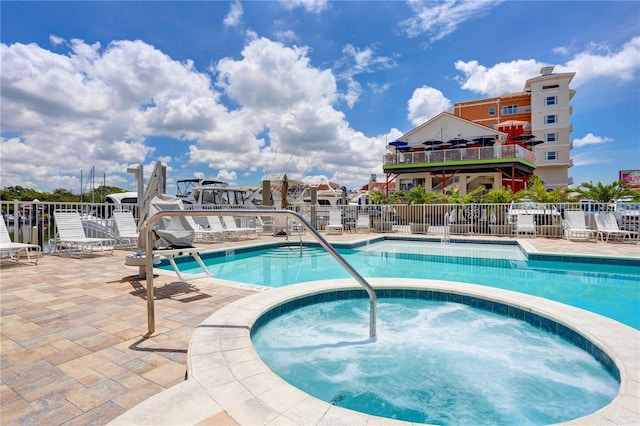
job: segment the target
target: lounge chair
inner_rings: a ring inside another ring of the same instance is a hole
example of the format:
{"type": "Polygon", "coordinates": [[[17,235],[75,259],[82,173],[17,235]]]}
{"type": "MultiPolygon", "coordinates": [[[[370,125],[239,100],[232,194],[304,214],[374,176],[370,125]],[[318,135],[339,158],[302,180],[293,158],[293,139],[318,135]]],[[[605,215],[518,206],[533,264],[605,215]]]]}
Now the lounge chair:
{"type": "Polygon", "coordinates": [[[337,209],[333,209],[329,211],[329,222],[326,228],[328,234],[343,234],[344,230],[342,222],[342,214],[341,210],[337,209]]]}
{"type": "Polygon", "coordinates": [[[133,213],[129,210],[117,210],[112,213],[112,217],[114,221],[116,230],[116,239],[118,244],[124,246],[133,246],[137,245],[138,239],[138,234],[137,225],[133,213]]]}
{"type": "Polygon", "coordinates": [[[526,214],[518,214],[516,222],[516,235],[518,236],[528,234],[532,234],[535,238],[536,234],[536,228],[534,219],[534,215],[526,214]]]}
{"type": "MultiPolygon", "coordinates": [[[[194,279],[212,276],[201,259],[200,252],[204,249],[192,246],[198,232],[203,232],[190,216],[177,215],[160,218],[153,225],[153,231],[156,238],[153,251],[154,257],[158,255],[166,258],[169,262],[177,275],[181,280],[194,279]],[[204,273],[183,276],[174,259],[191,256],[202,269],[204,273]]],[[[163,210],[184,210],[184,205],[179,198],[163,194],[151,199],[148,218],[163,210]]],[[[146,236],[142,236],[146,242],[146,236]]]]}
{"type": "Polygon", "coordinates": [[[54,215],[58,235],[53,241],[56,246],[58,255],[66,250],[70,253],[77,252],[79,258],[84,252],[93,252],[94,247],[99,247],[103,253],[109,248],[112,255],[115,244],[115,240],[111,238],[86,237],[81,217],[79,212],[75,210],[55,210],[54,215]]]}
{"type": "Polygon", "coordinates": [[[21,243],[12,241],[3,217],[0,216],[1,220],[0,227],[0,257],[4,257],[5,254],[9,254],[9,258],[19,261],[20,253],[22,252],[26,253],[29,262],[37,264],[41,254],[41,248],[38,244],[21,243]],[[31,257],[31,252],[36,250],[35,257],[35,262],[31,257]]]}
{"type": "Polygon", "coordinates": [[[580,210],[568,210],[564,212],[564,237],[569,240],[587,240],[595,239],[597,235],[596,231],[588,228],[586,223],[584,211],[580,210]]]}
{"type": "Polygon", "coordinates": [[[225,227],[227,231],[235,233],[239,236],[244,236],[248,238],[253,235],[257,235],[257,228],[242,227],[238,227],[235,220],[232,216],[222,216],[222,220],[225,227]]]}
{"type": "Polygon", "coordinates": [[[223,226],[219,216],[207,216],[205,218],[207,226],[204,228],[212,237],[216,238],[225,239],[233,236],[235,234],[228,230],[223,226]]]}
{"type": "Polygon", "coordinates": [[[638,232],[636,231],[621,230],[618,226],[615,216],[610,212],[599,212],[594,214],[594,218],[597,229],[597,234],[603,242],[605,241],[609,241],[609,238],[613,236],[617,240],[625,240],[625,237],[630,242],[638,242],[638,232]]]}
{"type": "Polygon", "coordinates": [[[360,213],[357,218],[357,220],[355,229],[356,233],[369,233],[371,229],[370,226],[370,219],[369,214],[365,213],[360,213]]]}

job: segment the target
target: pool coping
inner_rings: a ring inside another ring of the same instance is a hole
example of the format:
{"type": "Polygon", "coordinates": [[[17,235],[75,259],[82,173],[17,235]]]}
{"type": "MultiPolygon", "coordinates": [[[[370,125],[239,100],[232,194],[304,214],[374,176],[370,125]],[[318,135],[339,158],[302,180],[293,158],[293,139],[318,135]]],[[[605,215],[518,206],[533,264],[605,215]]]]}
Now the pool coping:
{"type": "MultiPolygon", "coordinates": [[[[591,263],[624,266],[640,267],[640,259],[636,258],[613,255],[609,256],[586,254],[565,254],[541,252],[525,239],[518,239],[509,241],[488,239],[481,240],[460,238],[454,238],[449,241],[455,243],[463,243],[516,246],[524,253],[527,261],[546,261],[576,263],[591,263]]],[[[203,250],[200,255],[205,257],[209,254],[216,254],[225,255],[229,252],[240,253],[274,247],[302,245],[309,246],[319,246],[316,241],[303,240],[301,241],[293,240],[273,242],[257,242],[240,247],[203,250]]],[[[356,238],[348,242],[335,242],[331,244],[336,248],[353,249],[377,242],[398,240],[407,241],[420,241],[437,242],[442,239],[429,237],[415,237],[382,235],[356,238]]],[[[163,273],[174,273],[172,269],[162,269],[157,267],[153,270],[163,273]]],[[[176,259],[176,263],[180,264],[180,259],[176,259]]],[[[187,277],[191,274],[184,273],[187,277]]]]}
{"type": "MultiPolygon", "coordinates": [[[[243,425],[304,424],[340,424],[359,425],[372,424],[405,425],[410,423],[365,414],[335,406],[315,398],[292,386],[274,373],[258,358],[250,339],[251,328],[260,316],[275,306],[304,297],[335,290],[357,290],[361,289],[353,279],[336,279],[298,284],[257,293],[228,305],[208,317],[193,333],[188,353],[188,380],[151,398],[114,420],[111,424],[196,424],[224,412],[243,425]]],[[[615,363],[620,375],[620,391],[611,403],[592,414],[562,424],[640,424],[640,331],[611,319],[581,309],[535,296],[489,287],[448,281],[398,278],[372,278],[368,280],[375,288],[396,289],[423,289],[469,296],[508,305],[546,317],[575,331],[600,348],[615,363]]]]}

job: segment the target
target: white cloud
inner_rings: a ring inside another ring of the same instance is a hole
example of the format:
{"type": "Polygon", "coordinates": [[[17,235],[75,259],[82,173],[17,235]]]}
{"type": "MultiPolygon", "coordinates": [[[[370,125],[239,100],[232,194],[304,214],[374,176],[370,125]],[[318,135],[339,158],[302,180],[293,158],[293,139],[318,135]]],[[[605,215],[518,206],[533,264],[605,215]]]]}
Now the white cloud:
{"type": "Polygon", "coordinates": [[[328,0],[281,0],[280,3],[285,9],[291,10],[298,7],[304,8],[307,12],[314,13],[320,13],[329,7],[328,0]]]}
{"type": "Polygon", "coordinates": [[[422,86],[414,91],[412,96],[408,103],[408,119],[416,126],[420,125],[439,114],[450,109],[452,105],[451,101],[444,96],[439,90],[426,86],[422,86]]]}
{"type": "Polygon", "coordinates": [[[583,52],[579,53],[565,64],[556,67],[555,72],[576,72],[576,76],[572,82],[573,87],[578,87],[598,78],[606,77],[612,80],[627,82],[637,77],[640,69],[640,35],[625,43],[618,51],[613,51],[605,45],[597,44],[599,45],[592,44],[583,52]]]}
{"type": "Polygon", "coordinates": [[[594,135],[591,133],[589,133],[582,138],[577,138],[573,140],[574,147],[578,148],[591,145],[599,145],[611,142],[613,142],[613,139],[608,137],[603,137],[594,135]]]}
{"type": "Polygon", "coordinates": [[[498,96],[505,93],[521,91],[524,86],[524,81],[539,74],[540,68],[546,64],[532,60],[518,60],[507,63],[499,63],[490,68],[479,64],[476,60],[466,62],[459,60],[454,64],[455,68],[464,74],[464,78],[456,77],[462,88],[488,96],[498,96]]]}
{"type": "Polygon", "coordinates": [[[466,21],[474,18],[485,13],[490,9],[503,2],[502,0],[486,1],[444,0],[446,1],[431,1],[411,0],[407,3],[416,15],[415,16],[401,23],[409,37],[416,37],[426,33],[429,37],[429,43],[442,39],[456,30],[458,26],[466,21]]]}
{"type": "Polygon", "coordinates": [[[55,46],[57,46],[63,44],[65,41],[65,39],[58,36],[52,34],[49,37],[50,42],[55,46]]]}
{"type": "Polygon", "coordinates": [[[63,184],[67,188],[77,188],[79,184],[69,185],[70,181],[78,179],[80,170],[94,167],[108,175],[124,172],[129,164],[144,163],[154,149],[145,144],[145,136],[162,135],[179,137],[199,126],[215,114],[225,114],[224,109],[216,103],[217,94],[211,91],[209,77],[194,71],[191,63],[178,63],[142,41],[117,41],[102,50],[99,44],[90,45],[78,40],[72,40],[69,54],[55,54],[34,44],[0,45],[3,72],[0,78],[3,89],[1,94],[2,132],[18,132],[19,137],[1,141],[3,160],[2,180],[4,185],[23,184],[25,167],[35,168],[30,175],[38,188],[55,188],[63,184]]]}
{"type": "MultiPolygon", "coordinates": [[[[635,37],[625,44],[617,51],[612,51],[607,46],[600,44],[590,44],[586,50],[577,54],[564,64],[556,65],[553,72],[575,72],[576,76],[572,81],[572,87],[576,88],[599,78],[605,77],[612,81],[627,82],[636,78],[640,69],[640,37],[635,37]]],[[[488,96],[497,96],[504,93],[514,92],[522,90],[526,80],[539,75],[539,70],[548,64],[531,59],[527,60],[519,59],[507,63],[502,62],[489,67],[480,64],[475,59],[467,62],[459,60],[454,64],[455,68],[463,73],[463,77],[456,77],[462,88],[488,96]]],[[[563,50],[556,47],[555,52],[563,50]]]]}
{"type": "MultiPolygon", "coordinates": [[[[368,137],[350,127],[343,114],[332,105],[341,99],[333,71],[312,66],[308,47],[289,47],[249,32],[240,58],[222,58],[211,68],[216,73],[215,86],[208,74],[200,73],[190,61],[178,62],[152,46],[140,41],[114,41],[106,47],[77,40],[70,41],[66,54],[57,54],[33,44],[0,45],[3,68],[1,83],[2,132],[12,137],[0,139],[3,185],[31,186],[40,189],[79,188],[79,172],[93,167],[107,175],[107,184],[122,183],[125,170],[133,164],[153,165],[160,158],[149,138],[156,137],[172,140],[171,156],[161,157],[170,171],[199,169],[208,170],[231,182],[248,172],[263,171],[265,175],[279,175],[285,170],[292,180],[322,173],[348,186],[358,186],[363,176],[380,172],[385,136],[368,137]],[[232,100],[235,109],[229,110],[219,101],[223,95],[232,100]]],[[[357,62],[361,69],[381,63],[374,55],[361,54],[357,62]]]]}
{"type": "Polygon", "coordinates": [[[345,55],[336,64],[334,68],[340,81],[346,85],[346,92],[341,96],[351,109],[358,100],[362,92],[362,85],[356,80],[356,76],[366,73],[373,73],[378,70],[383,69],[389,69],[398,65],[392,58],[384,56],[376,56],[374,48],[368,47],[360,49],[348,43],[341,52],[345,55]]]}
{"type": "Polygon", "coordinates": [[[224,17],[223,23],[225,27],[231,27],[235,26],[239,24],[243,14],[243,8],[241,2],[237,0],[231,4],[228,14],[224,17]]]}

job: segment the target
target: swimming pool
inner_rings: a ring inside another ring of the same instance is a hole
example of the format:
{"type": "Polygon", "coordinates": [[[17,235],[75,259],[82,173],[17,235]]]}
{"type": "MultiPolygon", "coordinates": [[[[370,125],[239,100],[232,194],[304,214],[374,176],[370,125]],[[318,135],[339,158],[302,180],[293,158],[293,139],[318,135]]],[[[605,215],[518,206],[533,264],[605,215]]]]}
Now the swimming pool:
{"type": "MultiPolygon", "coordinates": [[[[617,264],[609,262],[597,262],[598,258],[567,262],[566,257],[561,259],[538,255],[529,260],[517,245],[491,244],[455,244],[443,245],[437,242],[386,240],[349,248],[338,248],[339,253],[364,277],[388,277],[433,279],[471,283],[506,289],[542,297],[591,311],[640,329],[640,267],[632,262],[617,264]]],[[[273,246],[228,250],[202,255],[208,268],[216,278],[261,286],[276,287],[321,279],[347,278],[349,274],[330,256],[316,244],[280,244],[273,246]]],[[[198,273],[200,270],[196,263],[185,259],[178,264],[184,273],[198,273]]],[[[167,264],[161,268],[171,269],[167,264]]]]}

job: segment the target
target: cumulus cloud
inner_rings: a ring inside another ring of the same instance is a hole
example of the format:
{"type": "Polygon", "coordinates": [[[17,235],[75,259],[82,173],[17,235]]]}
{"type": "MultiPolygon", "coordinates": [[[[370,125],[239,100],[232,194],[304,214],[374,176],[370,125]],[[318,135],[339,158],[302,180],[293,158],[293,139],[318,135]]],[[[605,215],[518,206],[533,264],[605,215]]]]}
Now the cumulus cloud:
{"type": "Polygon", "coordinates": [[[539,74],[540,69],[544,64],[531,59],[529,60],[518,60],[506,63],[502,62],[495,65],[489,68],[478,63],[478,61],[473,60],[466,62],[459,60],[454,64],[455,68],[463,73],[465,77],[457,77],[457,81],[460,83],[462,88],[489,96],[497,96],[504,93],[515,92],[523,90],[523,82],[539,74]]]}
{"type": "Polygon", "coordinates": [[[613,138],[597,136],[592,134],[593,133],[589,133],[581,138],[577,138],[573,140],[574,147],[578,148],[591,145],[599,145],[611,142],[613,142],[613,138]]]}
{"type": "Polygon", "coordinates": [[[614,51],[606,45],[598,44],[599,45],[592,44],[583,52],[579,53],[565,64],[556,67],[556,72],[576,72],[576,76],[572,82],[573,87],[578,87],[595,79],[605,77],[610,79],[624,82],[628,82],[637,77],[640,69],[640,35],[625,43],[619,50],[614,51]]]}
{"type": "Polygon", "coordinates": [[[224,26],[231,27],[235,26],[239,24],[243,14],[243,9],[242,4],[238,1],[234,1],[230,6],[229,12],[225,17],[223,21],[224,26]]]}
{"type": "Polygon", "coordinates": [[[452,33],[463,23],[478,16],[482,16],[490,9],[503,2],[501,0],[495,1],[476,1],[456,0],[432,1],[410,0],[408,3],[415,16],[406,20],[402,24],[408,37],[415,37],[425,34],[429,37],[429,42],[431,43],[441,39],[452,33]]]}
{"type": "Polygon", "coordinates": [[[161,158],[171,170],[184,170],[186,166],[212,171],[230,182],[249,172],[263,171],[265,175],[279,175],[285,170],[292,179],[321,173],[348,185],[361,184],[353,180],[380,169],[384,136],[368,137],[350,127],[343,114],[332,105],[340,99],[333,70],[312,67],[307,47],[291,47],[250,33],[240,58],[223,58],[212,66],[212,74],[199,72],[191,61],[177,61],[143,41],[114,41],[105,47],[75,39],[66,44],[67,53],[54,53],[34,44],[0,45],[3,66],[1,104],[3,136],[0,140],[3,164],[0,176],[4,185],[20,185],[46,189],[78,187],[79,172],[93,167],[107,174],[107,185],[121,182],[126,168],[133,164],[153,164],[161,158]],[[173,156],[160,157],[154,146],[154,137],[171,141],[173,156]],[[234,107],[231,111],[219,100],[232,99],[234,107]]]}
{"type": "Polygon", "coordinates": [[[443,112],[451,109],[452,105],[451,101],[444,96],[441,91],[431,87],[423,86],[414,91],[411,98],[408,102],[408,119],[416,126],[420,125],[439,114],[443,112]]]}
{"type": "MultiPolygon", "coordinates": [[[[637,77],[640,66],[640,36],[633,38],[616,51],[603,44],[591,44],[582,52],[577,53],[574,57],[564,64],[559,64],[555,66],[554,72],[575,72],[576,76],[572,81],[572,87],[576,88],[596,79],[605,77],[612,81],[628,82],[637,77]]],[[[459,60],[453,66],[464,75],[456,78],[462,88],[488,96],[497,96],[504,93],[515,92],[523,89],[523,82],[538,75],[540,69],[548,64],[531,59],[519,59],[509,62],[502,62],[489,67],[482,65],[476,60],[465,61],[459,60]]],[[[566,52],[562,49],[556,48],[555,53],[566,52]]]]}

